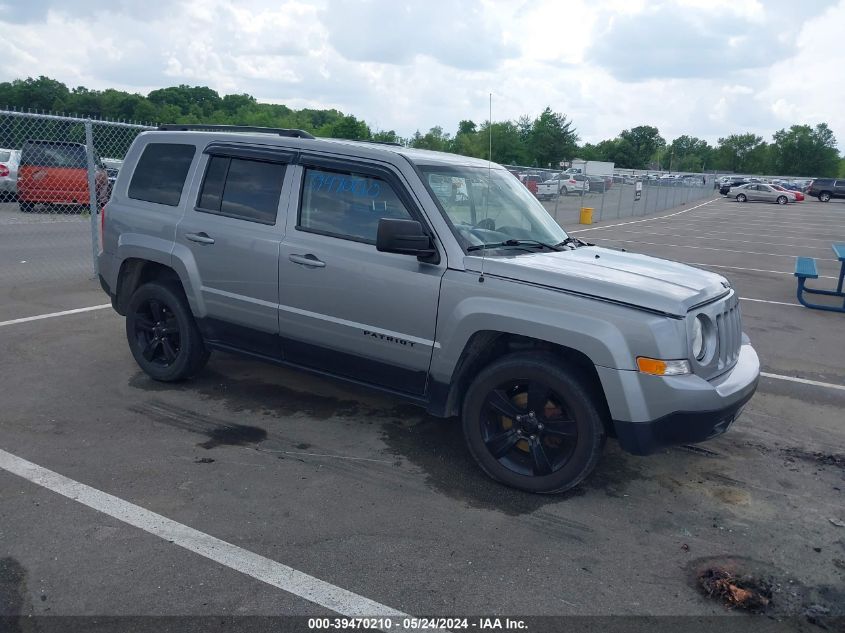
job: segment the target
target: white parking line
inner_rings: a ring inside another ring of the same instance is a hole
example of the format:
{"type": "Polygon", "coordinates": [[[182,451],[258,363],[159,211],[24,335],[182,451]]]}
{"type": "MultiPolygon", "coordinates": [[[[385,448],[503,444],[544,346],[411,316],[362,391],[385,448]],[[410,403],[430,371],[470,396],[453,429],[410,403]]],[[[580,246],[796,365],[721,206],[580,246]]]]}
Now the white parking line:
{"type": "Polygon", "coordinates": [[[578,233],[588,231],[597,230],[640,223],[642,222],[659,220],[676,216],[687,213],[694,210],[716,201],[720,198],[714,198],[699,205],[670,214],[662,216],[647,218],[597,227],[568,231],[568,233],[578,233]]]}
{"type": "MultiPolygon", "coordinates": [[[[753,232],[748,232],[736,231],[734,226],[730,224],[730,235],[735,236],[745,236],[765,238],[783,238],[791,234],[779,229],[773,229],[770,233],[762,229],[753,229],[753,232]]],[[[692,230],[686,235],[689,237],[720,235],[725,235],[726,231],[717,227],[688,227],[692,230]]],[[[809,237],[802,234],[800,238],[803,241],[821,241],[829,248],[832,241],[830,237],[822,238],[809,237]]],[[[685,228],[684,225],[667,223],[666,225],[659,225],[653,228],[658,229],[677,230],[685,228]]],[[[722,223],[722,227],[730,221],[726,219],[722,223]]],[[[643,233],[649,233],[649,231],[639,231],[643,233]]],[[[628,229],[627,232],[635,232],[628,229]]]]}
{"type": "Polygon", "coordinates": [[[52,313],[38,315],[10,320],[0,322],[0,327],[10,325],[63,316],[104,309],[112,307],[111,304],[104,304],[75,309],[52,313]]]}
{"type": "MultiPolygon", "coordinates": [[[[778,257],[785,257],[795,259],[797,255],[738,250],[703,246],[686,245],[682,245],[667,243],[658,243],[635,240],[626,240],[604,237],[597,237],[592,239],[624,243],[628,243],[672,247],[688,249],[698,249],[723,252],[729,252],[743,254],[748,254],[778,257]]],[[[838,263],[838,259],[816,257],[816,261],[829,261],[838,263]]]]}
{"type": "MultiPolygon", "coordinates": [[[[645,235],[653,237],[667,237],[674,238],[693,239],[700,243],[703,242],[720,241],[746,244],[780,246],[788,246],[792,248],[823,250],[827,252],[831,250],[830,246],[831,242],[830,238],[823,239],[819,238],[810,238],[802,237],[803,240],[817,240],[825,243],[825,246],[813,246],[798,244],[779,242],[762,242],[755,240],[742,240],[733,238],[715,237],[718,235],[724,235],[724,232],[707,232],[697,231],[694,233],[682,234],[664,233],[652,231],[646,231],[627,229],[622,229],[618,233],[622,234],[645,235]]],[[[602,238],[596,237],[594,239],[615,239],[604,237],[602,238]]],[[[741,234],[731,231],[731,235],[739,235],[741,234]]],[[[782,233],[779,237],[783,237],[782,233]]]]}
{"type": "Polygon", "coordinates": [[[785,302],[753,298],[745,297],[740,297],[740,300],[758,303],[762,303],[779,305],[788,306],[799,307],[803,307],[800,303],[785,302]]]}
{"type": "Polygon", "coordinates": [[[217,538],[184,525],[144,508],[66,477],[0,449],[0,468],[42,487],[220,564],[311,602],[348,617],[382,616],[396,618],[407,617],[404,613],[217,538]]]}
{"type": "Polygon", "coordinates": [[[761,372],[761,376],[768,378],[804,384],[826,388],[845,391],[845,385],[824,382],[790,376],[761,372]]]}
{"type": "MultiPolygon", "coordinates": [[[[773,270],[750,268],[722,265],[708,264],[697,262],[682,262],[692,266],[700,266],[706,268],[712,267],[745,271],[758,272],[775,274],[793,276],[794,272],[777,271],[773,270]]],[[[828,279],[838,279],[838,276],[833,276],[819,275],[819,278],[828,279]]]]}
{"type": "Polygon", "coordinates": [[[784,230],[788,229],[801,230],[824,230],[835,229],[838,227],[829,222],[809,223],[805,221],[787,222],[781,222],[763,219],[746,218],[729,215],[721,217],[709,216],[703,215],[685,219],[686,223],[704,223],[708,224],[717,223],[730,223],[731,228],[736,226],[753,229],[757,227],[770,227],[784,230]]]}

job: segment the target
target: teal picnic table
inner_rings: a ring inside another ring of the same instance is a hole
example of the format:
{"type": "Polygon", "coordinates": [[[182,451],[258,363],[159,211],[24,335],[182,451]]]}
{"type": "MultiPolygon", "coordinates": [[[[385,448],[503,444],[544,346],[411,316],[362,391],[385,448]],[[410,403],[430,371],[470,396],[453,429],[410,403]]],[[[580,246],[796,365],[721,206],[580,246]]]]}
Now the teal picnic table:
{"type": "Polygon", "coordinates": [[[794,275],[798,278],[797,298],[800,303],[809,308],[821,310],[845,313],[845,292],[843,292],[843,282],[845,282],[845,243],[833,243],[832,249],[840,264],[840,269],[836,291],[833,291],[806,287],[806,279],[817,279],[819,275],[815,259],[808,257],[797,257],[794,275]],[[805,293],[841,298],[843,302],[842,307],[816,304],[805,300],[805,293]]]}

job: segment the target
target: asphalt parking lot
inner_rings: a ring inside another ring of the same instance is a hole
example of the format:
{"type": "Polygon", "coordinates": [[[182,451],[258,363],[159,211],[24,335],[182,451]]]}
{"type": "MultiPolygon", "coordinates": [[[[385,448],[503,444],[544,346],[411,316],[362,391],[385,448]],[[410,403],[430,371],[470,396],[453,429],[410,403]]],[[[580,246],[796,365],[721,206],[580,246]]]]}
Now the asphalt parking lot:
{"type": "Polygon", "coordinates": [[[7,325],[7,320],[107,303],[98,286],[75,263],[62,262],[64,247],[78,254],[66,230],[13,221],[14,209],[0,226],[0,386],[0,615],[331,615],[330,587],[346,589],[355,605],[367,599],[407,614],[438,616],[653,615],[704,616],[728,614],[721,604],[703,596],[694,578],[706,566],[729,566],[773,583],[771,615],[804,617],[808,610],[845,617],[845,315],[806,310],[795,302],[794,256],[816,256],[823,286],[833,287],[838,270],[829,243],[845,240],[845,203],[810,200],[793,205],[740,204],[716,197],[653,216],[608,221],[589,227],[569,226],[578,237],[595,243],[692,263],[729,276],[740,294],[745,328],[759,352],[765,373],[758,392],[729,433],[700,447],[677,447],[646,458],[622,454],[611,439],[597,471],[583,487],[564,496],[534,497],[491,483],[470,461],[456,420],[438,420],[384,395],[216,353],[198,378],[177,386],[156,383],[141,373],[126,347],[122,319],[108,308],[7,325]],[[28,467],[16,457],[70,479],[71,483],[37,471],[34,478],[66,486],[64,496],[9,471],[28,467]],[[234,546],[220,555],[207,555],[206,535],[234,546]],[[40,263],[33,278],[20,271],[34,255],[40,263]],[[315,590],[288,568],[323,581],[315,590]],[[49,247],[32,255],[40,234],[49,247]]]}

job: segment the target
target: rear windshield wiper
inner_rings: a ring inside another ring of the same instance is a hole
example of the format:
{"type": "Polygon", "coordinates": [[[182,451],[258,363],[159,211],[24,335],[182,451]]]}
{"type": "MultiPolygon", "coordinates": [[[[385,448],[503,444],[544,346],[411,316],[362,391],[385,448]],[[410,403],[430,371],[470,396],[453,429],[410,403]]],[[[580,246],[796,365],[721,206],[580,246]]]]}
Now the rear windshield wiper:
{"type": "Polygon", "coordinates": [[[488,243],[469,246],[467,249],[468,252],[472,251],[512,246],[535,246],[545,248],[549,250],[556,251],[563,250],[558,246],[550,245],[536,240],[526,239],[511,239],[500,242],[488,243]]]}

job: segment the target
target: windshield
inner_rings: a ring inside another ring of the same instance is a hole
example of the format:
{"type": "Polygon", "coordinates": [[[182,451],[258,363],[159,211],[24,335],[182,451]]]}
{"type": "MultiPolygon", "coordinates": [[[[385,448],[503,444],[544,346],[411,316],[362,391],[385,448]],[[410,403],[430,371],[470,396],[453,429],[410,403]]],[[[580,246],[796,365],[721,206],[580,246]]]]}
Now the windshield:
{"type": "Polygon", "coordinates": [[[418,165],[424,178],[453,227],[458,238],[464,248],[486,244],[501,244],[500,249],[512,250],[518,245],[501,243],[516,240],[524,240],[553,245],[559,244],[567,239],[567,234],[556,222],[523,184],[509,172],[500,168],[436,165],[418,165]]]}

